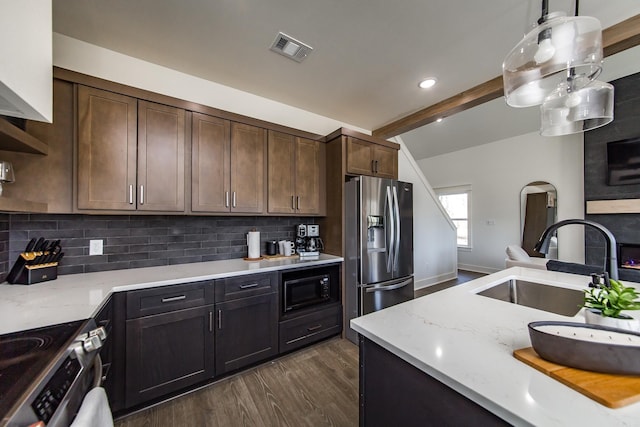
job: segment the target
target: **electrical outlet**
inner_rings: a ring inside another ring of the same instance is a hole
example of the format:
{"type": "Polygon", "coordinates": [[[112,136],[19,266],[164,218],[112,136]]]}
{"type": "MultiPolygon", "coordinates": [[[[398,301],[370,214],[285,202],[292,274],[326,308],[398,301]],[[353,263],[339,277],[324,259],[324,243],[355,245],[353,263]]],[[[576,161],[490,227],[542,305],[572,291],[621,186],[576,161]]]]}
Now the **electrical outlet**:
{"type": "Polygon", "coordinates": [[[90,240],[89,255],[103,255],[103,240],[101,239],[99,240],[90,240]]]}

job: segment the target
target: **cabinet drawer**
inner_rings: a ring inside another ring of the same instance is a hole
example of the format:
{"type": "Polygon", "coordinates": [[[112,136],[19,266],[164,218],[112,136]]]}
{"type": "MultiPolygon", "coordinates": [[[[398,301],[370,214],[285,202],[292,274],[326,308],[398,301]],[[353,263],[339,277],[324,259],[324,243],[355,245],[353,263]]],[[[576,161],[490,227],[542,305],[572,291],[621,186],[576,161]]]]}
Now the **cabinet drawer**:
{"type": "Polygon", "coordinates": [[[163,286],[154,288],[127,292],[126,310],[128,319],[168,312],[181,309],[201,306],[214,302],[213,287],[213,282],[199,282],[180,285],[163,286]]]}
{"type": "Polygon", "coordinates": [[[270,274],[261,274],[223,279],[215,280],[215,296],[216,302],[228,301],[247,297],[277,292],[278,287],[277,273],[270,274]]]}
{"type": "Polygon", "coordinates": [[[279,334],[280,338],[279,349],[280,353],[299,348],[314,342],[341,332],[342,328],[342,305],[334,305],[327,308],[319,310],[309,314],[281,322],[279,326],[279,334]]]}

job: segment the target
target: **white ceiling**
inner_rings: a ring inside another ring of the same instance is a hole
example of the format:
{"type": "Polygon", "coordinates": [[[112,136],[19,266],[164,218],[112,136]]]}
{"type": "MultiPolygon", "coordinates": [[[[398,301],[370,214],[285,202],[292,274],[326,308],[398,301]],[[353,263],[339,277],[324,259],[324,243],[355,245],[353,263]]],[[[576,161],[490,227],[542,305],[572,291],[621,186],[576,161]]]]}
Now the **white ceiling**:
{"type": "MultiPolygon", "coordinates": [[[[440,124],[435,122],[401,135],[403,141],[412,154],[417,160],[448,153],[516,136],[539,131],[540,123],[540,107],[520,108],[510,108],[502,97],[444,119],[440,124]]],[[[609,57],[604,60],[603,71],[597,79],[603,81],[611,81],[640,71],[640,45],[609,57]]]]}
{"type": "MultiPolygon", "coordinates": [[[[500,75],[503,57],[520,39],[534,17],[540,0],[486,0],[481,2],[462,0],[236,0],[53,0],[53,30],[62,34],[173,69],[258,95],[366,129],[372,130],[500,75]],[[270,47],[279,30],[312,46],[314,50],[303,63],[297,63],[270,51],[270,47]],[[416,83],[428,76],[435,76],[439,83],[429,91],[419,90],[416,83]]],[[[472,141],[491,141],[535,130],[538,122],[537,111],[507,109],[499,99],[443,121],[438,129],[433,125],[402,135],[417,160],[454,146],[463,148],[472,141]],[[450,140],[452,125],[447,131],[446,122],[458,116],[465,119],[455,129],[455,140],[450,140]],[[507,121],[515,126],[504,126],[505,113],[511,118],[507,121]],[[485,117],[502,117],[491,123],[485,117]]],[[[605,28],[640,13],[639,0],[582,0],[579,13],[599,18],[605,28]]],[[[568,8],[569,0],[550,1],[552,9],[568,8]]]]}

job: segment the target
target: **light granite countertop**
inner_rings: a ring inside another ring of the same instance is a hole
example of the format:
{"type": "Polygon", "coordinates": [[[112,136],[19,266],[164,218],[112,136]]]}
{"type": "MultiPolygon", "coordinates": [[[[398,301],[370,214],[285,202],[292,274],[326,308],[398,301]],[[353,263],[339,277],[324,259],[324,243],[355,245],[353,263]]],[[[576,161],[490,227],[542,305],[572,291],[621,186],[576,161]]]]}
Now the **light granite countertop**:
{"type": "Polygon", "coordinates": [[[296,268],[307,267],[341,262],[343,258],[325,254],[313,259],[301,259],[297,257],[256,261],[248,261],[237,259],[156,267],[59,276],[57,279],[32,285],[13,285],[6,283],[0,284],[0,334],[4,334],[19,331],[66,322],[90,318],[97,313],[105,300],[111,293],[125,291],[237,276],[296,268]]]}
{"type": "Polygon", "coordinates": [[[507,421],[515,425],[558,426],[636,426],[640,424],[640,402],[618,409],[609,409],[514,358],[512,354],[514,350],[531,346],[527,324],[533,321],[548,320],[584,322],[583,309],[572,318],[492,299],[476,294],[488,288],[513,278],[576,289],[586,289],[589,277],[549,271],[514,267],[451,288],[351,320],[351,327],[369,339],[507,421]]]}

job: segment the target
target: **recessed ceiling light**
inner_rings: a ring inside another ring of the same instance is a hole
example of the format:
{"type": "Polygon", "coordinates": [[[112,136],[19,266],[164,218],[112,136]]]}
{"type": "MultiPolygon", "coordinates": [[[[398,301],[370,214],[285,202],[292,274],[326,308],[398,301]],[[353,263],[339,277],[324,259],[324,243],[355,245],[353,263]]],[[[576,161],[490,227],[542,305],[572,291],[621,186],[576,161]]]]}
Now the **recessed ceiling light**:
{"type": "Polygon", "coordinates": [[[443,118],[439,118],[435,121],[438,123],[442,122],[443,118]]]}
{"type": "Polygon", "coordinates": [[[419,83],[419,87],[423,89],[431,88],[431,87],[435,85],[436,81],[437,81],[436,78],[427,78],[419,83]]]}

